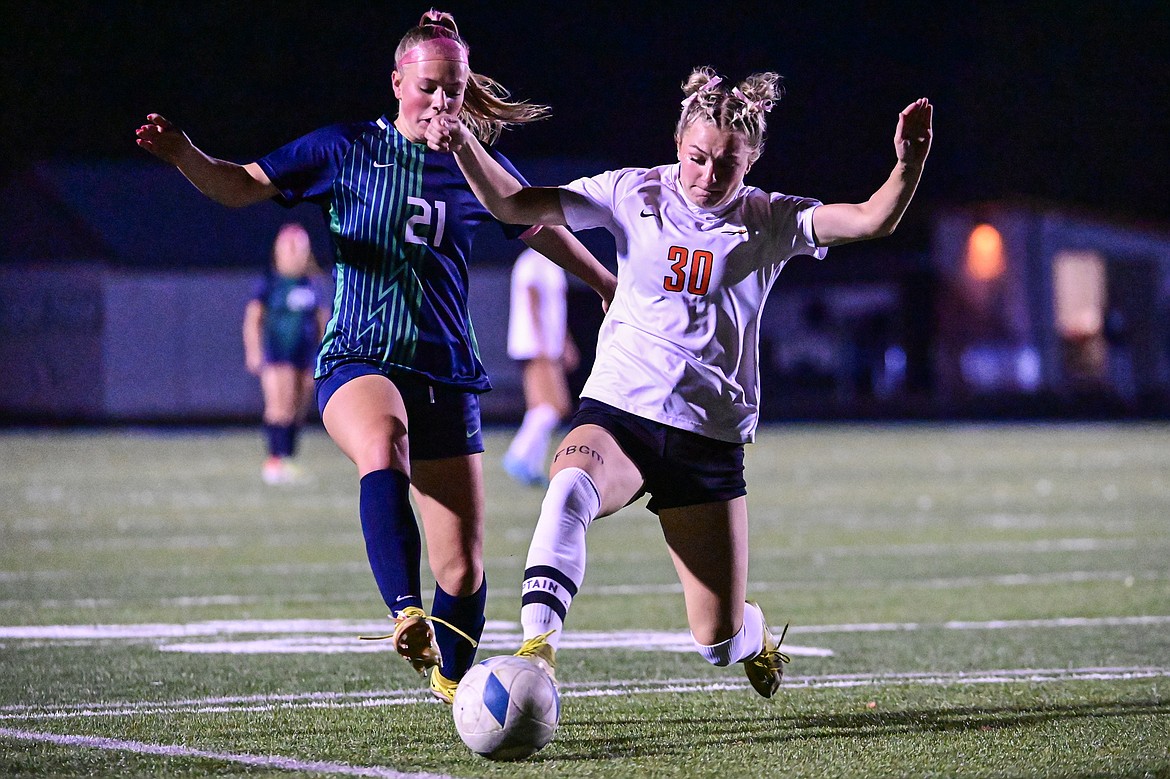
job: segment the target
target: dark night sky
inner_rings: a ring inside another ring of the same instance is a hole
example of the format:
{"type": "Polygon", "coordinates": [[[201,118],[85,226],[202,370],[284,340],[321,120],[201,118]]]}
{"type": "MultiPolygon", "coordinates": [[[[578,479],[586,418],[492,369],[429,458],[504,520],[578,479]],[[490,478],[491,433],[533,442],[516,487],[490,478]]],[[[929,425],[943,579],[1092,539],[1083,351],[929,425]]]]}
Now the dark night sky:
{"type": "MultiPolygon", "coordinates": [[[[659,164],[673,159],[671,136],[683,79],[693,65],[710,64],[732,79],[767,68],[784,74],[788,94],[772,115],[768,150],[748,179],[761,187],[830,200],[864,199],[884,178],[893,163],[892,136],[897,112],[915,97],[929,96],[935,104],[936,140],[917,203],[919,236],[929,207],[1016,195],[1054,201],[1147,222],[1170,225],[1170,3],[797,3],[773,2],[536,3],[446,2],[472,47],[472,67],[506,84],[516,96],[553,105],[552,120],[507,134],[500,148],[518,160],[549,155],[595,158],[606,166],[659,164]]],[[[393,108],[388,85],[393,46],[428,5],[421,3],[234,2],[230,3],[50,3],[8,4],[4,47],[2,128],[7,168],[32,159],[143,158],[131,139],[145,113],[156,110],[181,124],[206,152],[246,162],[309,130],[336,121],[370,118],[393,108]]]]}

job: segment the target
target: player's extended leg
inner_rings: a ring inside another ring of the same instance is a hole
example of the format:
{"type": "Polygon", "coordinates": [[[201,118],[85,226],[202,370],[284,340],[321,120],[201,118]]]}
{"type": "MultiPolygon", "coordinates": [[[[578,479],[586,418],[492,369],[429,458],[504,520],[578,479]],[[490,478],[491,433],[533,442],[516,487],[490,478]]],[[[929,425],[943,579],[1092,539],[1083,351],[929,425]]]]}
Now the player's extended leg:
{"type": "Polygon", "coordinates": [[[406,410],[400,393],[391,381],[383,375],[367,374],[349,380],[334,392],[323,412],[322,418],[327,431],[338,446],[356,464],[360,480],[359,510],[369,563],[381,594],[396,621],[395,648],[421,673],[438,662],[437,651],[432,646],[430,629],[423,618],[420,577],[421,538],[410,502],[410,468],[406,410]]]}
{"type": "Polygon", "coordinates": [[[450,702],[455,686],[474,662],[476,649],[484,627],[487,584],[482,561],[484,516],[482,453],[447,458],[416,461],[413,466],[413,485],[426,536],[429,562],[436,579],[436,595],[431,613],[437,642],[441,652],[440,678],[432,674],[431,687],[437,696],[450,702]]]}
{"type": "Polygon", "coordinates": [[[522,593],[521,621],[526,641],[519,654],[539,660],[552,673],[556,648],[570,604],[584,578],[586,558],[586,532],[593,519],[613,513],[627,504],[642,487],[642,475],[607,430],[595,425],[582,425],[570,431],[555,453],[549,483],[528,554],[522,593]]]}
{"type": "Polygon", "coordinates": [[[752,686],[764,697],[771,697],[779,686],[784,658],[778,651],[778,643],[772,638],[761,610],[754,603],[745,603],[748,559],[748,525],[746,497],[741,496],[731,500],[660,510],[660,523],[683,588],[689,624],[698,652],[716,667],[744,661],[752,686]]]}

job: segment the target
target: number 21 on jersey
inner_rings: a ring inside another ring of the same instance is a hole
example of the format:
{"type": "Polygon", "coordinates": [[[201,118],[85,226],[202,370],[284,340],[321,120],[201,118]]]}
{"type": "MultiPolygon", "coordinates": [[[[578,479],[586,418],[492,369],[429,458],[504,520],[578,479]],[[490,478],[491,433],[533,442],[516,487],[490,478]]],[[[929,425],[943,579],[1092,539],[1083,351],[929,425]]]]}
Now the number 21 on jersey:
{"type": "Polygon", "coordinates": [[[695,295],[703,295],[708,291],[713,262],[712,252],[705,250],[696,250],[692,251],[680,246],[671,246],[668,252],[668,259],[671,263],[670,268],[671,274],[664,277],[663,288],[669,292],[680,292],[684,290],[695,295]]]}
{"type": "Polygon", "coordinates": [[[442,242],[445,230],[446,204],[443,200],[435,201],[434,210],[437,217],[433,232],[431,228],[432,218],[432,206],[428,201],[415,197],[407,197],[407,204],[421,208],[422,213],[414,215],[407,221],[404,238],[407,243],[427,245],[428,234],[434,235],[429,244],[437,248],[442,242]]]}

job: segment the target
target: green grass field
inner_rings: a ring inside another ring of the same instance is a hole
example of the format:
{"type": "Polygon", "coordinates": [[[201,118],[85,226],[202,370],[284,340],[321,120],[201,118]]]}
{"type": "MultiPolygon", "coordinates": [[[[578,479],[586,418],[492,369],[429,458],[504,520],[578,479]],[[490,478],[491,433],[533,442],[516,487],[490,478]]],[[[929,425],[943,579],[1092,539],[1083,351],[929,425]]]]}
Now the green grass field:
{"type": "MultiPolygon", "coordinates": [[[[774,624],[792,623],[786,642],[793,660],[780,694],[768,702],[752,693],[739,667],[714,669],[690,651],[681,594],[654,517],[639,505],[595,524],[590,532],[590,568],[559,654],[563,717],[556,741],[528,761],[500,765],[475,757],[458,741],[447,707],[430,700],[409,667],[383,642],[358,642],[357,634],[386,629],[385,612],[366,566],[356,511],[356,479],[349,464],[321,432],[306,437],[302,461],[311,483],[274,489],[259,480],[262,447],[259,432],[8,432],[0,439],[0,774],[38,776],[257,776],[501,777],[1170,776],[1170,425],[786,426],[767,428],[748,452],[752,553],[750,591],[774,624]]],[[[511,484],[498,464],[508,433],[498,429],[487,438],[489,627],[479,656],[510,652],[519,644],[518,587],[541,493],[511,484]]]]}

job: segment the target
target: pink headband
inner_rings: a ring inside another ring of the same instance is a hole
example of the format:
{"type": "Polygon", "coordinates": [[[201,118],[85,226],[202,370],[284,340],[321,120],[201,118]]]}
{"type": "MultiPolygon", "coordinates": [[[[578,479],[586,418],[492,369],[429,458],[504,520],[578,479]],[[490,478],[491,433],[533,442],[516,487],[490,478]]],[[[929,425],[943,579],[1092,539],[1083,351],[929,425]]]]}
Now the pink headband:
{"type": "Polygon", "coordinates": [[[442,37],[428,40],[420,43],[405,53],[396,65],[400,68],[406,65],[431,60],[440,60],[460,62],[464,64],[468,63],[467,49],[454,39],[442,37]]]}
{"type": "Polygon", "coordinates": [[[684,112],[697,97],[701,94],[715,89],[722,81],[721,77],[717,76],[713,76],[701,87],[682,101],[681,105],[684,112]]]}

